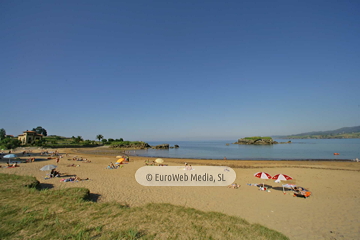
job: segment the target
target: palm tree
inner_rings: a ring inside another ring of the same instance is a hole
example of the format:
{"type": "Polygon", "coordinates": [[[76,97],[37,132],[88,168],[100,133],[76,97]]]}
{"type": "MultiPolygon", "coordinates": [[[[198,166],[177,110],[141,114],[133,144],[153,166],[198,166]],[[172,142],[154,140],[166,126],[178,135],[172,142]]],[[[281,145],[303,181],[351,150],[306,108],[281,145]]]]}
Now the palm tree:
{"type": "Polygon", "coordinates": [[[104,138],[103,135],[100,134],[95,137],[100,141],[102,141],[100,140],[104,138]]]}
{"type": "Polygon", "coordinates": [[[83,141],[83,138],[80,136],[78,136],[78,137],[74,139],[78,144],[80,142],[83,141]]]}

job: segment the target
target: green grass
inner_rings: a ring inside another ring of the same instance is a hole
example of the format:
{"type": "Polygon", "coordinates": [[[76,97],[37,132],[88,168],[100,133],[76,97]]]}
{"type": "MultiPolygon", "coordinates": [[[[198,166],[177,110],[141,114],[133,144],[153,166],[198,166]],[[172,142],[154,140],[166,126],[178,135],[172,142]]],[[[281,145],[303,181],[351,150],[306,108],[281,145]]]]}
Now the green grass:
{"type": "Polygon", "coordinates": [[[360,138],[360,133],[345,133],[343,134],[335,134],[317,135],[299,135],[301,136],[293,135],[287,136],[284,138],[293,139],[341,139],[346,138],[344,139],[353,138],[360,138]]]}
{"type": "Polygon", "coordinates": [[[260,139],[269,140],[273,138],[269,137],[263,137],[259,136],[255,136],[253,137],[246,137],[243,139],[250,140],[255,140],[260,139]]]}
{"type": "Polygon", "coordinates": [[[257,224],[251,224],[240,218],[214,212],[204,212],[191,208],[166,204],[149,204],[139,207],[132,207],[114,202],[108,203],[97,203],[89,201],[89,190],[84,188],[72,188],[57,190],[43,190],[34,188],[38,182],[36,178],[6,174],[0,174],[0,239],[277,239],[289,239],[280,233],[257,224]]]}
{"type": "Polygon", "coordinates": [[[129,147],[133,148],[144,147],[148,145],[147,143],[140,141],[114,141],[110,143],[110,147],[113,148],[129,148],[129,147]]]}

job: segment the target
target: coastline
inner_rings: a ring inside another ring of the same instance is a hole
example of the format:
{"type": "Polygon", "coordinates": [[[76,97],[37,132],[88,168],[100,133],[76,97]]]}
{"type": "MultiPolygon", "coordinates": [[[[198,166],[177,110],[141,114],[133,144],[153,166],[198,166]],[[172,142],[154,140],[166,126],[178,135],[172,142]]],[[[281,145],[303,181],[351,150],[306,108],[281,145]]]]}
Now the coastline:
{"type": "MultiPolygon", "coordinates": [[[[327,162],[325,161],[338,162],[352,162],[355,160],[351,159],[345,159],[347,158],[341,159],[328,158],[322,159],[311,159],[307,158],[301,159],[289,159],[285,158],[283,159],[261,158],[252,159],[244,158],[232,159],[234,158],[225,159],[228,161],[316,161],[321,161],[327,162]]],[[[87,148],[78,148],[77,152],[82,153],[80,154],[98,155],[125,154],[124,151],[128,151],[130,152],[140,150],[144,150],[142,149],[112,149],[104,147],[101,147],[101,150],[97,150],[97,148],[85,149],[87,148]]],[[[127,155],[132,157],[149,158],[154,159],[158,158],[169,159],[181,159],[186,160],[190,159],[195,160],[199,160],[220,161],[224,161],[224,159],[216,158],[193,158],[183,157],[185,158],[179,157],[174,158],[172,157],[150,156],[140,156],[142,155],[128,153],[127,155]]],[[[71,148],[66,148],[69,149],[71,148]]]]}
{"type": "MultiPolygon", "coordinates": [[[[293,239],[329,239],[333,238],[356,239],[360,238],[360,232],[358,232],[360,208],[358,201],[359,184],[350,184],[360,181],[360,163],[355,162],[327,161],[285,161],[225,160],[162,158],[170,166],[184,166],[185,162],[194,166],[227,166],[233,168],[236,173],[236,183],[242,186],[238,189],[231,189],[224,187],[146,187],[137,183],[134,177],[137,170],[145,165],[144,161],[148,159],[151,161],[157,159],[137,156],[130,156],[130,162],[119,169],[110,170],[105,168],[110,162],[116,162],[115,154],[82,153],[82,149],[57,149],[62,153],[69,153],[68,157],[62,158],[58,164],[55,159],[48,159],[44,156],[37,155],[34,163],[21,164],[19,168],[0,168],[0,172],[34,176],[39,180],[42,186],[57,189],[76,187],[83,187],[88,188],[90,192],[99,196],[97,201],[126,203],[131,207],[142,206],[148,203],[169,203],[193,208],[205,211],[214,211],[241,217],[252,223],[258,223],[281,232],[293,239]],[[261,171],[267,172],[272,175],[281,173],[292,176],[294,180],[283,182],[299,185],[312,191],[313,195],[309,199],[294,198],[288,191],[284,196],[281,186],[272,180],[265,180],[266,185],[272,185],[271,192],[260,191],[255,187],[248,186],[249,183],[261,183],[265,181],[254,177],[254,173],[261,171]],[[71,175],[76,175],[82,178],[89,178],[91,180],[71,183],[61,182],[59,178],[45,179],[46,173],[39,170],[43,165],[56,164],[59,171],[71,175]],[[91,159],[91,163],[76,162],[71,159],[75,156],[91,159]],[[303,216],[305,212],[311,212],[311,216],[299,217],[292,216],[303,216]],[[80,167],[66,167],[70,164],[80,164],[80,167]]],[[[33,150],[36,155],[40,150],[33,150]]]]}

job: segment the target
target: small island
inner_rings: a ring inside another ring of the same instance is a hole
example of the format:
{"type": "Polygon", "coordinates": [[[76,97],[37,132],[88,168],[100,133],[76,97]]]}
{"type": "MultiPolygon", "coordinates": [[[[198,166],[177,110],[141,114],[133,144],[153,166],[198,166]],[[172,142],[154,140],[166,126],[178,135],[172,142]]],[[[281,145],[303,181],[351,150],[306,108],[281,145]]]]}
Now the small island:
{"type": "Polygon", "coordinates": [[[264,137],[256,136],[254,137],[247,137],[239,139],[238,140],[238,141],[233,144],[237,144],[252,145],[266,145],[279,144],[291,143],[291,141],[283,142],[279,142],[275,141],[270,137],[264,137]]]}

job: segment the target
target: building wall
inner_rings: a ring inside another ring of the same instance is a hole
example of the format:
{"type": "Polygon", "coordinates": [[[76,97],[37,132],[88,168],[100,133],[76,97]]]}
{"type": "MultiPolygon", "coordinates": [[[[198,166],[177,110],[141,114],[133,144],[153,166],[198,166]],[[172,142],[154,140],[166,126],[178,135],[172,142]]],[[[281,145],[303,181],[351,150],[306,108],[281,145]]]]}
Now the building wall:
{"type": "Polygon", "coordinates": [[[32,143],[36,140],[41,140],[42,138],[42,136],[37,135],[39,134],[34,133],[30,133],[24,132],[25,133],[21,136],[18,136],[18,140],[20,140],[24,146],[26,144],[30,144],[32,143]]]}

